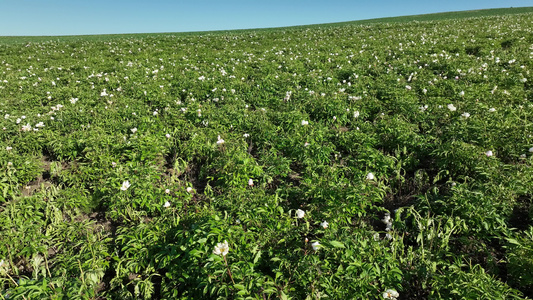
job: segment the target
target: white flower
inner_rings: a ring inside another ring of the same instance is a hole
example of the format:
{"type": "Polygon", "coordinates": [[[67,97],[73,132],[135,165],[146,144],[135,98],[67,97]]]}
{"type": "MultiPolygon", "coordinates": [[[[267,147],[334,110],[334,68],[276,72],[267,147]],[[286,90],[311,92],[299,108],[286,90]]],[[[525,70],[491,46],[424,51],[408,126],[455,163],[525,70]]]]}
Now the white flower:
{"type": "Polygon", "coordinates": [[[376,232],[373,236],[374,241],[379,241],[380,240],[380,236],[379,233],[376,232]]]}
{"type": "Polygon", "coordinates": [[[74,104],[78,101],[78,98],[71,98],[70,101],[73,105],[74,104]]]}
{"type": "Polygon", "coordinates": [[[16,120],[16,124],[18,124],[23,120],[21,118],[17,118],[16,120]]]}
{"type": "Polygon", "coordinates": [[[489,112],[494,112],[497,110],[495,108],[491,108],[490,107],[489,112]]]}
{"type": "Polygon", "coordinates": [[[31,131],[32,128],[30,124],[29,123],[23,126],[22,127],[22,131],[28,132],[26,131],[31,131]]]}
{"type": "Polygon", "coordinates": [[[205,80],[205,76],[202,76],[198,77],[198,80],[203,81],[205,80]]]}
{"type": "Polygon", "coordinates": [[[119,188],[123,191],[125,191],[132,185],[128,182],[130,181],[124,181],[122,184],[121,188],[119,188]]]}
{"type": "Polygon", "coordinates": [[[302,120],[301,123],[302,126],[308,125],[310,123],[308,121],[304,120],[302,120]]]}
{"type": "Polygon", "coordinates": [[[320,227],[321,225],[324,229],[328,228],[329,224],[327,221],[322,221],[324,222],[320,223],[320,227]]]}
{"type": "Polygon", "coordinates": [[[353,117],[356,118],[358,118],[360,114],[360,112],[358,111],[354,111],[353,117]]]}
{"type": "Polygon", "coordinates": [[[404,87],[408,90],[411,90],[413,88],[411,86],[407,85],[404,87]]]}
{"type": "Polygon", "coordinates": [[[370,173],[367,174],[366,179],[369,180],[374,180],[375,178],[374,174],[370,172],[370,173]]]}
{"type": "Polygon", "coordinates": [[[44,127],[45,126],[43,122],[40,122],[35,125],[37,127],[44,127]]]}
{"type": "Polygon", "coordinates": [[[170,134],[167,133],[165,136],[166,138],[170,138],[171,137],[170,134]]]}
{"type": "Polygon", "coordinates": [[[297,219],[298,218],[303,218],[305,215],[305,211],[304,211],[300,209],[299,208],[296,212],[297,219]]]}
{"type": "Polygon", "coordinates": [[[254,184],[253,179],[249,179],[248,181],[248,185],[250,186],[254,186],[254,184]]]}
{"type": "Polygon", "coordinates": [[[8,146],[6,148],[7,152],[8,151],[12,150],[12,147],[8,146]]]}
{"type": "Polygon", "coordinates": [[[399,297],[399,293],[396,291],[392,289],[387,289],[383,294],[383,298],[386,299],[395,299],[399,297]]]}
{"type": "Polygon", "coordinates": [[[192,193],[193,189],[192,187],[187,187],[186,191],[189,193],[192,193]]]}
{"type": "Polygon", "coordinates": [[[452,104],[448,104],[447,107],[450,111],[456,111],[456,107],[452,104]]]}
{"type": "Polygon", "coordinates": [[[0,275],[4,275],[8,273],[9,271],[9,266],[5,260],[4,262],[3,258],[1,261],[0,259],[0,275]]]}
{"type": "Polygon", "coordinates": [[[527,82],[527,78],[522,78],[520,81],[523,83],[527,82]]]}
{"type": "Polygon", "coordinates": [[[116,165],[116,162],[112,162],[112,166],[113,168],[116,167],[117,163],[116,165]]]}
{"type": "Polygon", "coordinates": [[[391,222],[390,220],[391,218],[390,219],[390,214],[388,213],[387,212],[382,220],[383,223],[387,224],[391,222]]]}
{"type": "Polygon", "coordinates": [[[224,243],[219,243],[216,245],[214,250],[213,253],[217,255],[225,256],[228,254],[229,250],[229,246],[226,240],[225,239],[224,243]]]}
{"type": "Polygon", "coordinates": [[[465,93],[466,92],[462,91],[458,94],[462,97],[463,97],[465,93]]]}
{"type": "Polygon", "coordinates": [[[170,189],[165,189],[165,193],[167,194],[170,194],[170,189]]]}
{"type": "Polygon", "coordinates": [[[306,147],[307,147],[311,144],[307,142],[303,145],[306,147]]]}
{"type": "Polygon", "coordinates": [[[137,132],[137,128],[132,128],[131,131],[133,134],[137,132]]]}
{"type": "Polygon", "coordinates": [[[169,201],[166,201],[164,205],[162,205],[166,208],[170,207],[171,205],[169,201]]]}
{"type": "Polygon", "coordinates": [[[422,91],[425,95],[427,93],[427,89],[424,88],[422,91]]]}
{"type": "Polygon", "coordinates": [[[108,96],[107,91],[106,93],[106,89],[103,89],[103,90],[100,95],[100,96],[104,97],[102,96],[108,96]]]}
{"type": "Polygon", "coordinates": [[[488,151],[484,154],[488,157],[489,157],[493,156],[493,152],[490,150],[488,151]]]}
{"type": "Polygon", "coordinates": [[[522,154],[521,153],[520,158],[524,159],[522,158],[526,158],[526,154],[522,154]]]}
{"type": "Polygon", "coordinates": [[[221,135],[218,135],[217,140],[217,144],[219,144],[219,145],[224,143],[225,141],[219,136],[221,135]]]}
{"type": "Polygon", "coordinates": [[[250,135],[247,133],[243,134],[244,139],[245,138],[248,138],[250,135]]]}
{"type": "Polygon", "coordinates": [[[461,116],[466,119],[470,117],[470,114],[468,112],[464,112],[461,116]]]}
{"type": "Polygon", "coordinates": [[[317,241],[312,243],[311,244],[311,245],[314,251],[317,251],[319,249],[320,245],[321,244],[317,241]]]}
{"type": "Polygon", "coordinates": [[[533,148],[532,146],[529,150],[530,153],[533,153],[533,148]]]}

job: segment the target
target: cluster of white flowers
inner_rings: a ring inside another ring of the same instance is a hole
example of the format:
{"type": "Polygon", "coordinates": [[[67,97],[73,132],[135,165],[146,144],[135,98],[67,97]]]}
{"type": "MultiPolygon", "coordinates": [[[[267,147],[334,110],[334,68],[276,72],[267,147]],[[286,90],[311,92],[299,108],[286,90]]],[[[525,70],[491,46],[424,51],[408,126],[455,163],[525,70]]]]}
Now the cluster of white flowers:
{"type": "Polygon", "coordinates": [[[220,137],[222,136],[218,135],[217,140],[217,142],[215,143],[219,144],[219,145],[224,143],[225,141],[220,137]]]}
{"type": "Polygon", "coordinates": [[[448,104],[447,107],[450,111],[456,111],[457,108],[452,104],[448,104]]]}
{"type": "Polygon", "coordinates": [[[308,125],[310,123],[308,121],[304,120],[302,120],[301,123],[302,126],[308,125]]]}
{"type": "Polygon", "coordinates": [[[386,229],[384,230],[388,231],[392,230],[392,224],[393,226],[391,219],[390,213],[386,213],[383,219],[382,218],[382,222],[386,225],[386,229]]]}

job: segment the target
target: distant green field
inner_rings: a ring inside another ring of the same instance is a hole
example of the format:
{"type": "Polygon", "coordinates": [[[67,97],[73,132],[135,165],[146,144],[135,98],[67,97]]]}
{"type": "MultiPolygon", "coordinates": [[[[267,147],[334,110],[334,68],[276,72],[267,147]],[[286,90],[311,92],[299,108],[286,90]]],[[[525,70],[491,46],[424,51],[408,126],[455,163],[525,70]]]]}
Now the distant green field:
{"type": "Polygon", "coordinates": [[[179,36],[223,34],[233,34],[249,32],[260,32],[282,30],[300,30],[324,28],[330,27],[352,25],[365,25],[383,23],[401,23],[415,21],[432,21],[452,19],[472,18],[526,13],[533,12],[533,7],[519,7],[517,8],[501,8],[438,13],[417,15],[392,17],[371,19],[343,22],[284,27],[252,29],[211,31],[193,32],[159,33],[118,34],[93,35],[55,36],[0,36],[0,44],[53,41],[60,41],[64,42],[73,41],[81,39],[86,40],[111,40],[119,38],[151,38],[170,35],[179,36]]]}

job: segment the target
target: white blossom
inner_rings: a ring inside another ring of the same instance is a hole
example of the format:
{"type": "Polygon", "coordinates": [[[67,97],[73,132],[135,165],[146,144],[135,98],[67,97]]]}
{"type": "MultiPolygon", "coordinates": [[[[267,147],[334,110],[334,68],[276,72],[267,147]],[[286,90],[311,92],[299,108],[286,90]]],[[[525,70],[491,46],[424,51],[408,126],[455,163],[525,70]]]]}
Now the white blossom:
{"type": "Polygon", "coordinates": [[[123,191],[125,191],[132,185],[129,182],[129,180],[128,182],[127,180],[123,182],[121,188],[119,188],[123,191]]]}
{"type": "Polygon", "coordinates": [[[310,123],[308,121],[304,120],[302,120],[301,123],[302,126],[308,125],[310,123]]]}
{"type": "Polygon", "coordinates": [[[315,251],[319,250],[320,244],[317,240],[316,242],[311,243],[311,245],[314,251],[315,251]]]}
{"type": "Polygon", "coordinates": [[[322,221],[324,222],[320,223],[320,227],[321,225],[324,229],[328,228],[329,224],[327,221],[322,221]]]}
{"type": "Polygon", "coordinates": [[[399,293],[395,290],[391,289],[387,289],[383,294],[383,298],[386,299],[397,299],[399,297],[399,293]]]}
{"type": "Polygon", "coordinates": [[[27,124],[22,126],[22,131],[28,132],[26,131],[31,131],[32,128],[30,124],[29,123],[27,124]]]}
{"type": "Polygon", "coordinates": [[[374,174],[370,172],[370,173],[367,174],[366,179],[369,180],[374,180],[375,178],[374,174]]]}
{"type": "Polygon", "coordinates": [[[213,253],[217,255],[225,256],[228,254],[229,250],[229,246],[226,240],[225,239],[224,243],[219,243],[216,245],[214,250],[213,253]]]}
{"type": "Polygon", "coordinates": [[[298,218],[303,218],[305,215],[305,211],[304,211],[300,209],[299,208],[296,212],[297,219],[298,218]]]}
{"type": "Polygon", "coordinates": [[[456,107],[452,104],[448,104],[447,107],[450,111],[456,111],[456,107]]]}
{"type": "Polygon", "coordinates": [[[164,205],[162,205],[166,208],[170,207],[171,205],[169,201],[166,201],[164,205]]]}

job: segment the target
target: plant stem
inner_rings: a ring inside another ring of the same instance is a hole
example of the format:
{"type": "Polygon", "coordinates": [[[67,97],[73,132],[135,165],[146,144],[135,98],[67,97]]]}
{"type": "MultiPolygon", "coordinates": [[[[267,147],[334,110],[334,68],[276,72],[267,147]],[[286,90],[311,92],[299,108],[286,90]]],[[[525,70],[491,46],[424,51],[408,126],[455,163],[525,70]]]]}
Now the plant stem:
{"type": "Polygon", "coordinates": [[[231,281],[232,279],[232,281],[235,286],[235,283],[232,276],[231,272],[226,259],[226,256],[223,256],[225,263],[226,266],[228,271],[228,276],[229,274],[231,281]]]}

